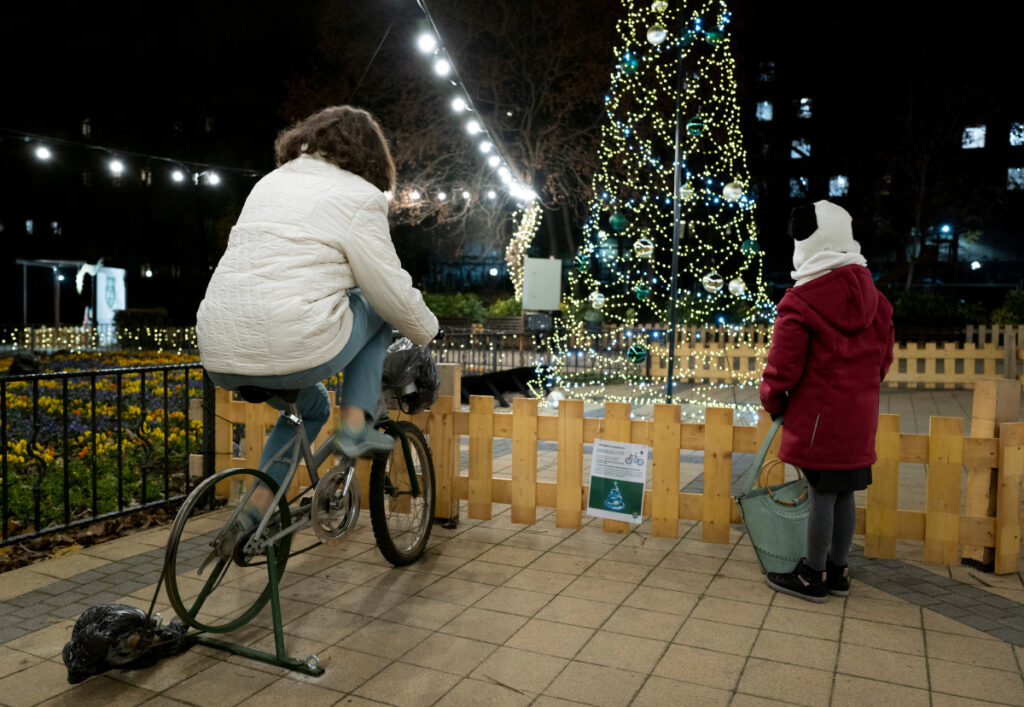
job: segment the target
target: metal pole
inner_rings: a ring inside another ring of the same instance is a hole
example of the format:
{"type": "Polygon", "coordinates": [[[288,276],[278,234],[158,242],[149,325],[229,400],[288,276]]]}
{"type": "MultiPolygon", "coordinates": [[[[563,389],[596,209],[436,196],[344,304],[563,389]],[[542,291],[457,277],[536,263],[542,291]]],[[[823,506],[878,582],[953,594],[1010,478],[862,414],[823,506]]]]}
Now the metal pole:
{"type": "Polygon", "coordinates": [[[678,257],[679,243],[685,232],[685,225],[681,220],[681,202],[680,198],[681,176],[680,143],[682,99],[684,81],[683,76],[683,47],[680,45],[677,84],[675,127],[673,209],[673,233],[671,267],[670,298],[669,352],[666,391],[666,402],[671,404],[673,393],[674,357],[676,333],[678,286],[678,257]]]}

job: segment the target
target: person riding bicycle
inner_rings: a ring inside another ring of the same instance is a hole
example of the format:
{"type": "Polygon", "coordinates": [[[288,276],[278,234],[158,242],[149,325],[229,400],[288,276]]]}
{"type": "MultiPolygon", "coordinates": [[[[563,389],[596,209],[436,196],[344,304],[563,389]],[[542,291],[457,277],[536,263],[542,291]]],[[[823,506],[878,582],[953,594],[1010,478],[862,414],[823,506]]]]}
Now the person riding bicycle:
{"type": "MultiPolygon", "coordinates": [[[[342,372],[341,424],[335,435],[343,453],[351,458],[392,450],[395,440],[368,425],[380,393],[383,361],[394,327],[416,344],[426,344],[438,333],[438,322],[400,262],[390,236],[386,191],[394,191],[395,167],[381,128],[369,112],[345,105],[324,108],[280,132],[275,142],[276,168],[257,183],[246,200],[197,312],[196,332],[202,364],[215,384],[232,391],[249,385],[274,390],[299,390],[297,403],[308,439],[313,440],[330,415],[330,400],[321,380],[342,372]]],[[[266,470],[270,460],[295,437],[295,426],[279,418],[267,439],[259,465],[280,484],[288,469],[281,460],[266,470]]],[[[250,526],[273,500],[268,488],[258,488],[242,517],[250,526]]],[[[273,396],[267,403],[283,411],[286,403],[273,396]]]]}

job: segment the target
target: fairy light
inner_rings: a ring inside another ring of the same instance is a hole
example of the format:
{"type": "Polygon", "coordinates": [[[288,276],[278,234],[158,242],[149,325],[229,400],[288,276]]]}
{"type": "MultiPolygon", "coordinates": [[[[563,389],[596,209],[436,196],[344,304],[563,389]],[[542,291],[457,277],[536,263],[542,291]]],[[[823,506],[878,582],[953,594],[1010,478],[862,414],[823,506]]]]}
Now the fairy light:
{"type": "Polygon", "coordinates": [[[536,201],[529,206],[516,212],[513,218],[515,227],[513,236],[506,250],[505,258],[510,279],[513,285],[515,299],[522,301],[523,287],[523,270],[526,253],[539,227],[542,213],[541,207],[536,201]]]}
{"type": "MultiPolygon", "coordinates": [[[[725,0],[698,0],[669,7],[669,3],[625,2],[628,15],[617,23],[620,40],[605,102],[599,169],[594,178],[581,247],[573,263],[563,304],[566,315],[551,339],[551,380],[573,388],[573,396],[590,401],[619,400],[639,405],[665,401],[661,361],[667,354],[667,337],[640,322],[670,322],[671,242],[675,198],[686,229],[678,250],[677,342],[699,342],[699,334],[685,325],[715,326],[728,343],[708,354],[728,370],[734,357],[765,357],[769,336],[763,332],[775,316],[762,275],[763,253],[758,245],[746,155],[743,146],[725,0]],[[680,145],[681,188],[676,195],[674,187],[675,108],[678,94],[681,108],[680,145]],[[621,343],[609,352],[585,326],[599,311],[605,336],[621,343]],[[596,374],[580,376],[565,352],[586,350],[596,374]],[[612,393],[609,384],[625,384],[626,394],[612,393]],[[668,30],[662,39],[660,31],[647,34],[655,26],[668,30]]],[[[694,365],[677,350],[678,381],[701,377],[701,355],[694,355],[694,365]]],[[[691,389],[685,401],[700,406],[722,404],[710,396],[718,383],[691,389]]],[[[735,374],[737,388],[755,384],[761,376],[756,366],[749,372],[735,374]]],[[[530,388],[541,393],[539,379],[530,388]]]]}

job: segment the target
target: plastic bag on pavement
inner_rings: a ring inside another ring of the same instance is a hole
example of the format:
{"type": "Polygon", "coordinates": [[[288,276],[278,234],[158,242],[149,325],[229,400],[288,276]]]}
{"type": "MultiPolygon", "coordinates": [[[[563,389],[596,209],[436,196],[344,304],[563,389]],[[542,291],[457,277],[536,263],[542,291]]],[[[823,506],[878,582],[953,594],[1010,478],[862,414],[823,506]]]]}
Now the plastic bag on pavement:
{"type": "Polygon", "coordinates": [[[428,347],[415,345],[407,338],[402,337],[389,346],[384,362],[382,385],[389,403],[395,405],[405,413],[414,414],[436,401],[440,385],[439,375],[428,347]]]}
{"type": "Polygon", "coordinates": [[[192,643],[186,638],[187,626],[177,617],[166,626],[140,609],[122,604],[103,604],[89,608],[83,612],[74,625],[70,641],[63,648],[62,657],[68,671],[68,682],[74,684],[113,668],[130,669],[153,666],[160,658],[182,652],[192,643]]]}

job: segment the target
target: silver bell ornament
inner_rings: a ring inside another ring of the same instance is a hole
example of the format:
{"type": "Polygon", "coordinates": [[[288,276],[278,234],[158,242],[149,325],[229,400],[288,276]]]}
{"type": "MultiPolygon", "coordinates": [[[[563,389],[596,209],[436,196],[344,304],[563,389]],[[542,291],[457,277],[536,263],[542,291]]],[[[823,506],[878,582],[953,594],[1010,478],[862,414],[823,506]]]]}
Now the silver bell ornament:
{"type": "Polygon", "coordinates": [[[719,292],[722,288],[724,284],[722,276],[716,271],[712,270],[705,275],[702,279],[702,285],[707,292],[714,294],[719,292]]]}
{"type": "Polygon", "coordinates": [[[639,258],[644,259],[648,259],[652,257],[654,250],[654,243],[650,240],[646,238],[641,238],[634,242],[633,247],[635,255],[639,258]]]}
{"type": "Polygon", "coordinates": [[[651,6],[651,10],[655,12],[661,13],[668,9],[668,2],[665,0],[655,0],[651,6]]]}
{"type": "Polygon", "coordinates": [[[666,39],[668,32],[665,26],[658,22],[657,22],[647,29],[647,40],[653,45],[659,45],[666,39]]]}
{"type": "Polygon", "coordinates": [[[589,301],[594,310],[600,310],[604,306],[606,299],[605,295],[598,291],[592,291],[589,296],[589,301]]]}
{"type": "Polygon", "coordinates": [[[743,196],[743,189],[742,185],[736,182],[730,182],[724,186],[722,193],[723,199],[728,202],[736,202],[743,196]]]}
{"type": "Polygon", "coordinates": [[[737,277],[729,281],[728,285],[728,289],[731,294],[738,297],[743,295],[746,291],[746,286],[743,280],[737,277]]]}

